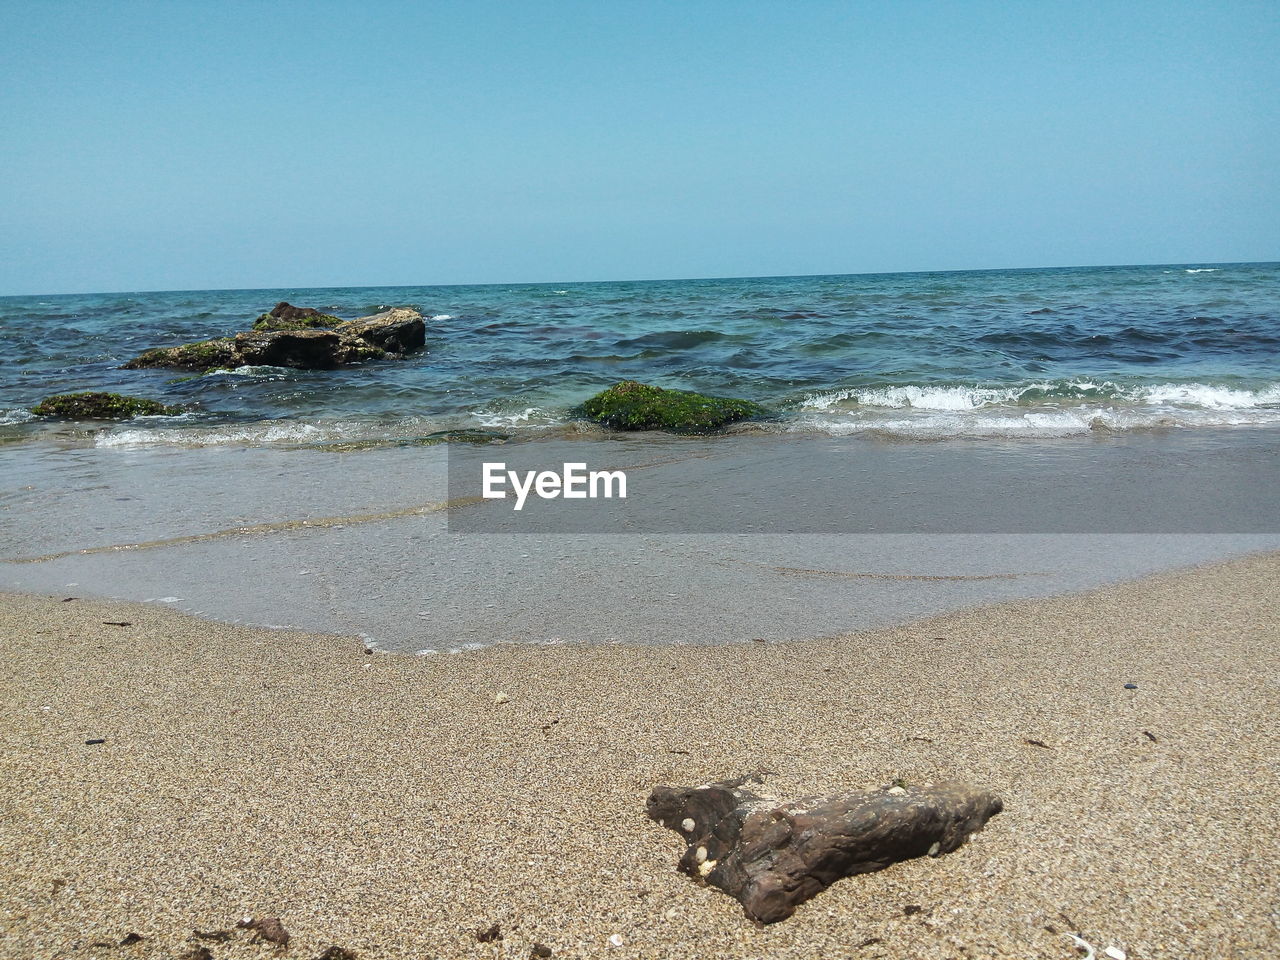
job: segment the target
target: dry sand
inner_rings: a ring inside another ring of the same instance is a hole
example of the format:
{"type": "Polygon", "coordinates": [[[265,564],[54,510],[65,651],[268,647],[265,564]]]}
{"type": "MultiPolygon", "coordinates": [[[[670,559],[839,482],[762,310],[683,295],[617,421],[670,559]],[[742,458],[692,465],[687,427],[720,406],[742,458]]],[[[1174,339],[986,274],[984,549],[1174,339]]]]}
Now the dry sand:
{"type": "MultiPolygon", "coordinates": [[[[230,928],[243,915],[279,916],[293,936],[285,956],[309,959],[336,943],[364,958],[528,957],[534,942],[552,947],[554,957],[1076,958],[1066,930],[1137,959],[1280,956],[1277,802],[1280,797],[1280,555],[1269,555],[1053,600],[1022,601],[839,640],[711,648],[507,647],[454,656],[366,655],[357,640],[215,625],[152,606],[9,596],[0,598],[0,901],[3,957],[180,957],[195,945],[191,932],[230,928]],[[907,779],[959,779],[1000,792],[1007,810],[961,851],[838,882],[779,925],[754,926],[731,898],[676,873],[680,838],[644,818],[644,798],[655,783],[689,784],[764,767],[779,796],[907,779]],[[475,931],[497,923],[503,939],[480,944],[475,931]]],[[[277,955],[240,931],[228,943],[206,942],[215,959],[277,955]]]]}

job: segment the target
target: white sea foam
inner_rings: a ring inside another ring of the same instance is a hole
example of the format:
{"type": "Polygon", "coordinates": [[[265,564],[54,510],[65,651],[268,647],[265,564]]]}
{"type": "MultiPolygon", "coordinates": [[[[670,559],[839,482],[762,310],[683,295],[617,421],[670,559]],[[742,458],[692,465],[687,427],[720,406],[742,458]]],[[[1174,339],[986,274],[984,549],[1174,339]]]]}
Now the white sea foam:
{"type": "Polygon", "coordinates": [[[1219,268],[1189,268],[1184,271],[1189,274],[1219,272],[1219,268]]]}
{"type": "Polygon", "coordinates": [[[802,416],[787,426],[789,430],[825,432],[834,435],[875,434],[923,439],[954,437],[1065,437],[1103,430],[1280,425],[1280,383],[1256,389],[1197,383],[1122,386],[1112,382],[1079,381],[1043,382],[1012,387],[918,386],[851,388],[807,397],[801,405],[802,416]]]}
{"type": "Polygon", "coordinates": [[[316,425],[293,421],[268,421],[259,423],[198,428],[159,428],[155,429],[125,428],[102,433],[96,436],[95,445],[101,447],[118,447],[156,445],[214,446],[228,444],[295,443],[313,443],[340,438],[342,434],[316,425]]]}
{"type": "Polygon", "coordinates": [[[973,413],[924,413],[902,416],[885,415],[835,418],[822,416],[803,417],[788,426],[792,431],[825,433],[836,436],[877,435],[910,439],[986,438],[1055,438],[1087,435],[1093,432],[1235,426],[1264,426],[1280,424],[1280,410],[1265,409],[1220,411],[1160,408],[1081,406],[1071,408],[1036,410],[997,409],[973,413]]]}
{"type": "Polygon", "coordinates": [[[1136,393],[1141,400],[1150,404],[1171,404],[1220,410],[1231,409],[1256,409],[1280,404],[1280,384],[1258,390],[1241,389],[1195,383],[1187,384],[1163,384],[1142,388],[1136,393]]]}
{"type": "Polygon", "coordinates": [[[430,317],[431,321],[442,321],[454,319],[453,315],[447,314],[438,314],[430,317]]]}
{"type": "Polygon", "coordinates": [[[1280,404],[1280,384],[1253,390],[1198,383],[1178,384],[1172,383],[1123,387],[1111,381],[1074,380],[1062,382],[1038,382],[1008,387],[906,385],[886,387],[849,388],[807,396],[800,405],[805,411],[829,411],[848,408],[851,403],[860,408],[904,409],[930,411],[969,411],[997,406],[1016,405],[1029,400],[1039,405],[1061,406],[1105,398],[1124,403],[1189,405],[1218,409],[1232,408],[1249,409],[1280,404]]]}
{"type": "Polygon", "coordinates": [[[485,409],[473,411],[472,415],[481,426],[487,428],[516,427],[521,426],[548,425],[559,422],[558,418],[536,406],[531,406],[515,412],[494,411],[485,409]]]}
{"type": "Polygon", "coordinates": [[[210,371],[203,376],[230,376],[253,377],[275,379],[282,379],[292,375],[297,372],[289,368],[270,365],[245,365],[235,368],[224,368],[210,371]]]}
{"type": "Polygon", "coordinates": [[[11,408],[9,409],[0,410],[0,426],[5,425],[9,425],[27,422],[36,419],[34,414],[24,408],[11,408]]]}
{"type": "Polygon", "coordinates": [[[844,390],[808,397],[803,405],[806,409],[825,410],[845,401],[853,401],[862,406],[889,408],[906,408],[942,411],[970,410],[993,404],[1013,402],[1030,387],[986,388],[962,386],[908,386],[844,390]]]}

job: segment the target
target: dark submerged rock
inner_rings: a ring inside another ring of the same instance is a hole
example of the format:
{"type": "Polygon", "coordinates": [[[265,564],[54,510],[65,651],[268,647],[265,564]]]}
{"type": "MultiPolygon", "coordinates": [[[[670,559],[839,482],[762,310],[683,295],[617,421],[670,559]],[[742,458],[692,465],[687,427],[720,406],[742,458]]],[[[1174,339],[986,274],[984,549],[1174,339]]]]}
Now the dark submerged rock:
{"type": "Polygon", "coordinates": [[[72,420],[91,420],[128,419],[136,416],[169,415],[180,413],[182,408],[166,405],[154,400],[106,392],[84,392],[79,393],[55,395],[45,398],[30,411],[37,415],[72,420]]]}
{"type": "Polygon", "coordinates": [[[706,433],[718,430],[731,422],[767,416],[768,412],[764,407],[747,400],[704,395],[689,391],[667,389],[629,381],[623,381],[592,397],[582,405],[581,411],[590,420],[620,430],[660,430],[677,433],[706,433]]]}
{"type": "Polygon", "coordinates": [[[327,330],[292,330],[288,331],[255,331],[236,334],[234,344],[239,362],[236,366],[253,366],[264,365],[305,369],[331,369],[349,364],[382,357],[384,351],[363,341],[344,338],[336,332],[327,330]]]}
{"type": "Polygon", "coordinates": [[[692,788],[656,787],[647,801],[648,817],[680,833],[688,845],[678,867],[702,883],[714,885],[740,901],[748,917],[767,924],[786,919],[802,903],[843,877],[882,869],[894,863],[927,855],[936,856],[955,850],[1004,807],[996,795],[955,784],[913,786],[897,785],[873,790],[787,801],[772,800],[742,788],[748,777],[692,788]]]}

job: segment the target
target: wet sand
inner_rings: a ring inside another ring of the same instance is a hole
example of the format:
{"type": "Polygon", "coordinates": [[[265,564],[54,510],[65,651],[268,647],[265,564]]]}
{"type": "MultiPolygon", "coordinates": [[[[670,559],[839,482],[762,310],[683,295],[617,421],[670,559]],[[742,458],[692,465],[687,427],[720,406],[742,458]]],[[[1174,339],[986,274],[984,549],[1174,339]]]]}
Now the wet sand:
{"type": "MultiPolygon", "coordinates": [[[[358,640],[209,623],[159,606],[9,595],[0,598],[0,899],[3,957],[179,957],[196,944],[192,932],[227,930],[244,915],[279,916],[293,936],[285,955],[310,959],[335,943],[363,958],[528,956],[538,942],[560,957],[1067,958],[1078,956],[1066,933],[1143,958],[1262,958],[1280,953],[1277,804],[1280,794],[1280,553],[1049,599],[1025,599],[833,640],[698,647],[506,645],[452,656],[368,655],[358,640]],[[731,899],[675,872],[681,841],[644,817],[644,799],[655,783],[687,784],[768,768],[767,790],[782,796],[909,779],[958,779],[998,791],[1007,809],[960,852],[842,881],[776,926],[754,926],[731,899]],[[475,933],[496,923],[503,939],[481,944],[475,933]]],[[[242,931],[205,944],[218,959],[277,955],[242,931]]]]}

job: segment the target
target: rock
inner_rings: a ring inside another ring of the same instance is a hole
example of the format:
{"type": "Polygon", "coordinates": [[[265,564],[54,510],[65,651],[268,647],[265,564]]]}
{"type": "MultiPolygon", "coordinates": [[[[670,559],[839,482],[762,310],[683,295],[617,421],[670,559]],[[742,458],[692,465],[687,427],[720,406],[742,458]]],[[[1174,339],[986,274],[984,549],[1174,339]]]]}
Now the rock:
{"type": "Polygon", "coordinates": [[[196,945],[186,952],[180,955],[179,960],[213,960],[214,955],[208,947],[201,945],[196,945]]]}
{"type": "Polygon", "coordinates": [[[478,942],[483,943],[497,942],[503,939],[500,926],[497,922],[486,928],[482,928],[476,932],[476,938],[478,942]]]}
{"type": "Polygon", "coordinates": [[[712,884],[739,900],[750,918],[769,924],[788,918],[799,905],[843,877],[882,869],[893,863],[926,855],[935,856],[955,850],[1004,807],[998,796],[959,785],[905,786],[902,795],[891,794],[888,788],[787,801],[769,799],[742,788],[748,777],[692,788],[656,787],[647,801],[648,817],[681,833],[688,846],[678,867],[700,882],[712,884]]]}
{"type": "Polygon", "coordinates": [[[148,350],[122,365],[122,369],[173,368],[200,371],[214,369],[230,369],[242,365],[236,352],[233,340],[229,338],[218,338],[189,344],[148,350]]]}
{"type": "Polygon", "coordinates": [[[306,369],[330,369],[383,356],[384,351],[361,340],[347,338],[332,330],[288,330],[284,331],[254,331],[236,334],[233,343],[239,359],[237,366],[250,366],[265,365],[306,369]]]}
{"type": "Polygon", "coordinates": [[[342,947],[335,945],[331,945],[315,958],[315,960],[357,960],[356,954],[342,947]]]}
{"type": "MultiPolygon", "coordinates": [[[[263,365],[308,369],[331,369],[419,349],[425,344],[425,326],[421,314],[408,308],[394,308],[379,314],[350,321],[332,318],[336,324],[329,329],[311,329],[304,321],[281,321],[277,326],[261,326],[261,317],[254,330],[186,345],[148,350],[123,365],[123,369],[174,368],[201,371],[263,365]]],[[[292,311],[302,310],[281,303],[292,311]]]]}
{"type": "Polygon", "coordinates": [[[618,430],[660,430],[677,433],[709,433],[735,421],[766,416],[769,412],[759,405],[747,400],[709,396],[688,391],[664,389],[631,381],[623,381],[592,397],[582,405],[581,411],[588,419],[618,430]]]}
{"type": "Polygon", "coordinates": [[[553,952],[550,947],[539,942],[535,942],[532,946],[530,952],[530,956],[531,960],[544,960],[553,956],[553,952]]]}
{"type": "Polygon", "coordinates": [[[54,395],[44,399],[30,411],[37,415],[72,420],[88,420],[127,419],[137,416],[170,415],[180,413],[182,408],[166,405],[153,400],[106,392],[83,392],[78,393],[54,395]]]}
{"type": "Polygon", "coordinates": [[[267,918],[248,918],[239,922],[237,927],[255,932],[258,938],[281,947],[287,947],[290,937],[279,918],[271,917],[267,918]]]}
{"type": "Polygon", "coordinates": [[[341,318],[323,313],[313,308],[296,307],[286,302],[280,302],[270,312],[260,315],[253,325],[253,330],[292,330],[334,327],[342,323],[341,318]]]}
{"type": "Polygon", "coordinates": [[[421,314],[412,309],[400,307],[343,323],[337,327],[337,332],[346,337],[359,339],[386,352],[402,354],[421,349],[425,344],[425,324],[421,314]]]}

